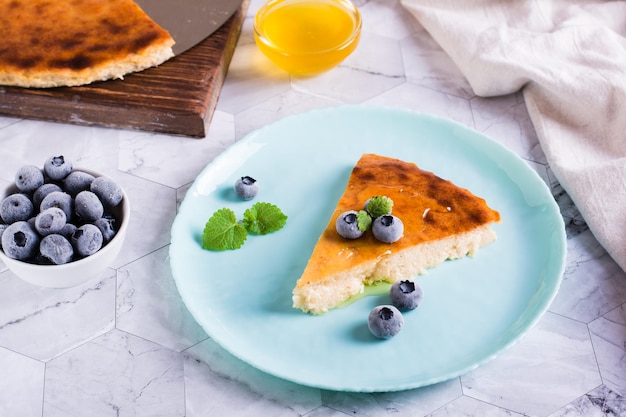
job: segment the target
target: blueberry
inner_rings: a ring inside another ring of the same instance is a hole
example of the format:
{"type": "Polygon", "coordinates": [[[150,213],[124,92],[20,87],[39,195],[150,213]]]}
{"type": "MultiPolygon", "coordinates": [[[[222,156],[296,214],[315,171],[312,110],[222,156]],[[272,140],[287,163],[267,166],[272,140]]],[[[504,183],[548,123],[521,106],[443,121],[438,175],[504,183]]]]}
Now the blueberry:
{"type": "Polygon", "coordinates": [[[53,191],[46,196],[42,201],[39,208],[41,212],[48,208],[53,207],[59,208],[65,212],[67,222],[71,222],[73,217],[73,212],[74,202],[72,197],[67,193],[60,191],[53,191]]]}
{"type": "Polygon", "coordinates": [[[63,227],[59,233],[60,234],[68,239],[71,239],[72,234],[73,235],[77,228],[73,223],[66,223],[63,227]]]}
{"type": "Polygon", "coordinates": [[[40,242],[39,249],[41,255],[52,263],[58,265],[67,263],[72,260],[74,253],[73,247],[65,237],[59,234],[51,234],[44,237],[40,242]]]}
{"type": "Polygon", "coordinates": [[[9,225],[2,234],[2,248],[4,252],[8,257],[19,260],[26,260],[36,255],[39,245],[40,237],[26,221],[18,221],[9,225]]]}
{"type": "Polygon", "coordinates": [[[54,191],[63,191],[59,185],[52,183],[45,183],[35,190],[33,194],[32,199],[33,204],[36,208],[40,207],[41,203],[46,196],[50,193],[54,191]]]}
{"type": "Polygon", "coordinates": [[[43,211],[48,208],[53,207],[57,207],[61,209],[65,213],[66,221],[71,222],[74,215],[74,200],[71,195],[65,192],[61,191],[54,191],[44,197],[39,206],[39,211],[43,211]]]}
{"type": "Polygon", "coordinates": [[[115,223],[115,218],[105,216],[100,218],[93,222],[94,225],[99,228],[103,236],[104,242],[107,243],[115,236],[116,232],[114,225],[115,223]]]}
{"type": "Polygon", "coordinates": [[[44,163],[44,173],[51,179],[55,181],[59,181],[65,178],[72,172],[73,166],[72,162],[67,160],[62,156],[53,156],[47,159],[44,163]]]}
{"type": "Polygon", "coordinates": [[[349,210],[339,215],[336,220],[336,229],[338,234],[344,238],[349,239],[356,239],[360,237],[364,234],[364,231],[361,231],[358,226],[358,212],[354,210],[349,210]]]}
{"type": "Polygon", "coordinates": [[[75,252],[82,256],[89,256],[97,252],[102,247],[103,241],[103,236],[101,231],[94,224],[84,224],[76,229],[71,238],[71,242],[75,252]]]}
{"type": "Polygon", "coordinates": [[[404,321],[402,314],[397,308],[391,305],[381,305],[383,306],[378,306],[371,310],[368,319],[368,327],[375,337],[383,339],[387,339],[396,335],[401,329],[403,327],[404,321]]]}
{"type": "Polygon", "coordinates": [[[60,233],[65,225],[66,223],[66,215],[62,209],[55,207],[50,207],[40,212],[35,219],[35,229],[40,235],[44,236],[55,233],[60,233]]]}
{"type": "Polygon", "coordinates": [[[0,223],[0,250],[2,247],[1,242],[1,238],[3,233],[9,225],[2,223],[0,223]]]}
{"type": "Polygon", "coordinates": [[[259,184],[254,178],[247,176],[242,177],[238,178],[235,184],[235,189],[236,195],[240,198],[244,200],[249,200],[254,198],[257,194],[259,190],[259,184]]]}
{"type": "Polygon", "coordinates": [[[399,281],[396,281],[392,286],[390,290],[390,296],[392,304],[400,310],[406,311],[414,309],[418,307],[423,299],[423,291],[420,285],[410,280],[403,280],[399,281]]]}
{"type": "Polygon", "coordinates": [[[0,216],[5,223],[10,224],[19,221],[25,221],[33,215],[34,211],[34,207],[31,201],[26,195],[19,193],[14,193],[4,198],[0,203],[0,216]]]}
{"type": "Polygon", "coordinates": [[[123,193],[121,187],[116,182],[109,178],[104,176],[102,176],[94,179],[91,183],[90,190],[97,195],[105,207],[115,207],[123,200],[123,193]]]}
{"type": "Polygon", "coordinates": [[[77,195],[79,192],[89,190],[92,182],[95,178],[94,176],[85,172],[77,170],[73,170],[64,180],[64,184],[66,192],[73,196],[77,195]]]}
{"type": "Polygon", "coordinates": [[[43,173],[39,167],[32,165],[26,165],[19,168],[16,173],[15,178],[15,184],[18,189],[23,192],[27,193],[31,193],[44,184],[44,177],[43,173]]]}
{"type": "Polygon", "coordinates": [[[398,240],[403,236],[404,230],[404,226],[402,222],[398,217],[391,215],[384,215],[374,219],[372,226],[372,233],[377,240],[387,243],[392,243],[398,240]]]}
{"type": "Polygon", "coordinates": [[[104,213],[104,208],[102,203],[96,194],[90,191],[82,191],[77,194],[74,200],[74,210],[79,219],[84,222],[93,222],[98,219],[101,218],[104,213]]]}

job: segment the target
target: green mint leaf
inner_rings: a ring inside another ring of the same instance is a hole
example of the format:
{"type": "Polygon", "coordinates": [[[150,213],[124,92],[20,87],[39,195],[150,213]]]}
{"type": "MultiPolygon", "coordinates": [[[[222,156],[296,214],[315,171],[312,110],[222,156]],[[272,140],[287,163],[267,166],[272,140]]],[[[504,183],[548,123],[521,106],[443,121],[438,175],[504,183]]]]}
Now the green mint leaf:
{"type": "Polygon", "coordinates": [[[391,214],[393,205],[393,200],[388,197],[384,196],[375,196],[370,199],[367,203],[366,208],[367,212],[371,215],[372,218],[376,218],[385,215],[391,214]]]}
{"type": "Polygon", "coordinates": [[[223,208],[215,212],[206,224],[203,233],[203,248],[216,251],[237,249],[243,245],[247,237],[247,231],[241,224],[237,223],[236,217],[233,211],[227,208],[223,208]]]}
{"type": "Polygon", "coordinates": [[[248,232],[261,235],[273,232],[281,229],[286,224],[287,217],[278,207],[270,203],[262,202],[258,202],[244,212],[243,225],[248,232]]]}
{"type": "Polygon", "coordinates": [[[364,210],[360,210],[357,214],[357,226],[359,230],[363,232],[367,231],[370,227],[372,223],[372,219],[368,212],[364,210]]]}

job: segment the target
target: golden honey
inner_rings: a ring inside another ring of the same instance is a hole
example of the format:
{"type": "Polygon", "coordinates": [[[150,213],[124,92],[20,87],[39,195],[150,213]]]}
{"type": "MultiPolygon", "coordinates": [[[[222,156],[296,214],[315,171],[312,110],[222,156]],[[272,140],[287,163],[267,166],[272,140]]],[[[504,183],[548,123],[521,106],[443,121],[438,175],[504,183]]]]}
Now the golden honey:
{"type": "Polygon", "coordinates": [[[260,50],[279,67],[293,74],[300,75],[310,75],[329,70],[337,65],[353,52],[359,41],[361,22],[359,10],[348,0],[271,0],[260,8],[255,17],[254,32],[256,42],[260,50]]]}

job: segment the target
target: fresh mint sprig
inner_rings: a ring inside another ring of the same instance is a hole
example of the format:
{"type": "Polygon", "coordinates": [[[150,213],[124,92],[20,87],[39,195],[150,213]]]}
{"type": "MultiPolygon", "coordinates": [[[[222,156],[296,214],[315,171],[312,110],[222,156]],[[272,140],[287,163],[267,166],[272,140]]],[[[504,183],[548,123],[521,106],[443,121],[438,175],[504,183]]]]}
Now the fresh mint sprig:
{"type": "Polygon", "coordinates": [[[250,233],[264,235],[281,229],[286,224],[287,217],[278,207],[270,203],[258,202],[244,212],[243,224],[246,230],[250,233]]]}
{"type": "Polygon", "coordinates": [[[203,233],[202,248],[215,251],[232,250],[240,248],[246,240],[249,233],[252,234],[263,235],[280,230],[286,224],[287,216],[276,206],[270,203],[258,202],[245,211],[243,219],[238,222],[234,212],[228,208],[223,208],[218,210],[210,217],[205,226],[203,233]]]}

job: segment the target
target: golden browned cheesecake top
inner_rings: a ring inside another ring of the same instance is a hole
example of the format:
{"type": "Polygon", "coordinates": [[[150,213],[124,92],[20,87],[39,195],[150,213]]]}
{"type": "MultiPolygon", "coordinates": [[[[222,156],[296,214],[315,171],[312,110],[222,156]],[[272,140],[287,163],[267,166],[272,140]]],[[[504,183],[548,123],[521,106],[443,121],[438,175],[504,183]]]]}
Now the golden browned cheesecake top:
{"type": "Polygon", "coordinates": [[[352,268],[364,262],[410,247],[467,232],[482,226],[500,221],[500,214],[488,206],[484,199],[476,196],[469,191],[437,176],[431,172],[420,169],[416,164],[374,154],[364,154],[354,167],[343,195],[339,200],[326,228],[321,235],[315,247],[305,270],[296,287],[301,287],[324,280],[328,277],[352,268]],[[375,239],[370,230],[356,240],[345,239],[336,232],[335,219],[342,213],[348,210],[360,210],[369,198],[383,195],[393,199],[393,214],[401,219],[404,225],[404,237],[393,243],[383,243],[375,239]]]}
{"type": "Polygon", "coordinates": [[[0,0],[0,71],[26,82],[28,78],[41,73],[60,77],[69,72],[88,71],[101,65],[124,61],[129,54],[140,54],[152,45],[172,45],[173,41],[170,35],[145,14],[137,4],[129,0],[0,0]]]}

